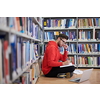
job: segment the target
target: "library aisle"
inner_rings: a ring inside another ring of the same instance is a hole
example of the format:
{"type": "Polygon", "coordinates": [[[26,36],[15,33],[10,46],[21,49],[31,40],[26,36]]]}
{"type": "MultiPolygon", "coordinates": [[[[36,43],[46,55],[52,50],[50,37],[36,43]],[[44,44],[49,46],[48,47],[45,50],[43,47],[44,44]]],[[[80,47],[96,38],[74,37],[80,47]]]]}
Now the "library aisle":
{"type": "MultiPolygon", "coordinates": [[[[64,43],[69,47],[65,50],[68,51],[68,58],[65,58],[66,60],[69,59],[75,66],[75,67],[81,69],[79,70],[84,70],[88,69],[93,68],[93,71],[90,80],[83,83],[92,84],[99,84],[100,82],[100,17],[0,17],[0,84],[36,84],[34,83],[41,84],[74,84],[73,82],[69,82],[70,79],[49,78],[43,76],[43,74],[41,75],[40,73],[42,69],[41,67],[42,61],[43,58],[45,53],[46,47],[49,41],[55,41],[60,34],[66,34],[68,38],[67,43],[64,43]]],[[[59,47],[60,54],[64,54],[64,50],[65,51],[63,47],[59,47]]],[[[74,75],[72,78],[80,77],[82,75],[74,75]]]]}
{"type": "MultiPolygon", "coordinates": [[[[36,84],[100,84],[100,69],[93,69],[90,79],[81,83],[69,82],[70,79],[72,79],[80,77],[82,75],[78,75],[74,74],[71,78],[50,78],[43,76],[42,72],[41,75],[38,80],[36,84]]],[[[87,69],[80,69],[78,70],[82,70],[82,71],[87,69]]]]}

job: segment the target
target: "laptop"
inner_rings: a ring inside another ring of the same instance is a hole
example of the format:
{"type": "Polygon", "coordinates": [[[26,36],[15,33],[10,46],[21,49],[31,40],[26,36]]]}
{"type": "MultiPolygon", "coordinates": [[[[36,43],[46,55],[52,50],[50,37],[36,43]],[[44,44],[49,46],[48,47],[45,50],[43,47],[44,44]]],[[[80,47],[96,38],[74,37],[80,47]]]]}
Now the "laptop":
{"type": "Polygon", "coordinates": [[[93,68],[92,69],[84,70],[82,75],[81,78],[77,78],[69,80],[69,81],[74,82],[80,83],[81,82],[88,80],[90,78],[93,68]]]}

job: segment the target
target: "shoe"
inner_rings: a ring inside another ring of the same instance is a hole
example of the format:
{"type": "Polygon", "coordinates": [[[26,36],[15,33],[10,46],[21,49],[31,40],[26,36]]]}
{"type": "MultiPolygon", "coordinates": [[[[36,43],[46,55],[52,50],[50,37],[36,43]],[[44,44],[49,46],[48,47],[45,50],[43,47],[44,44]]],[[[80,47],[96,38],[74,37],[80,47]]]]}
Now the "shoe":
{"type": "Polygon", "coordinates": [[[59,78],[69,78],[73,76],[73,72],[68,72],[66,73],[60,73],[56,76],[59,78]]]}

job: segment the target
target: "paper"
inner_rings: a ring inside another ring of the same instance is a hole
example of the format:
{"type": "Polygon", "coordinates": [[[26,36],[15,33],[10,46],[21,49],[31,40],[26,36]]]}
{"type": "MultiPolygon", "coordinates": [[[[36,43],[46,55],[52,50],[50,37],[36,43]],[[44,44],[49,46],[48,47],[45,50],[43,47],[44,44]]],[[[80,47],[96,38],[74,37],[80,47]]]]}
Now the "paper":
{"type": "Polygon", "coordinates": [[[74,70],[74,72],[72,73],[79,74],[83,74],[83,71],[79,70],[74,70]]]}
{"type": "Polygon", "coordinates": [[[70,63],[71,64],[67,65],[60,66],[60,68],[64,67],[75,66],[74,64],[70,63]]]}

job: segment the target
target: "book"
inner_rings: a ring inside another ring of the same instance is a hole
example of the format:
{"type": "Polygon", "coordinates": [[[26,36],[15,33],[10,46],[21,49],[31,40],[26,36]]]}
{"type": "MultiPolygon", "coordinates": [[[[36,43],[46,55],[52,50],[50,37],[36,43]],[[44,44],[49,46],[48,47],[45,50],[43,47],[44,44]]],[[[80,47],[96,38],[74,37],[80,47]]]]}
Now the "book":
{"type": "Polygon", "coordinates": [[[3,43],[4,49],[3,47],[4,51],[4,55],[3,53],[4,59],[4,69],[5,79],[5,83],[9,83],[9,77],[10,79],[9,72],[9,53],[8,49],[9,51],[8,47],[9,49],[8,42],[6,39],[3,43]]]}
{"type": "Polygon", "coordinates": [[[16,41],[16,35],[11,35],[10,39],[11,53],[11,65],[12,71],[11,69],[12,73],[12,78],[15,79],[13,78],[17,76],[17,69],[16,71],[17,67],[17,54],[16,41]]]}
{"type": "Polygon", "coordinates": [[[20,38],[18,38],[17,43],[17,73],[19,73],[22,71],[21,68],[22,70],[21,66],[22,68],[21,63],[21,56],[22,58],[21,49],[21,45],[20,38]]]}
{"type": "Polygon", "coordinates": [[[60,66],[60,68],[66,67],[75,66],[74,64],[70,63],[71,64],[67,65],[60,66]]]}
{"type": "Polygon", "coordinates": [[[23,42],[22,45],[22,70],[25,66],[25,42],[23,42]]]}

